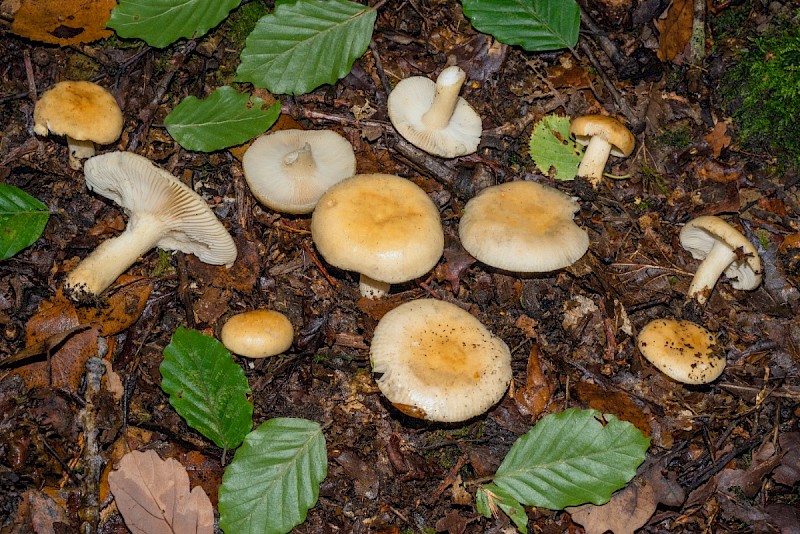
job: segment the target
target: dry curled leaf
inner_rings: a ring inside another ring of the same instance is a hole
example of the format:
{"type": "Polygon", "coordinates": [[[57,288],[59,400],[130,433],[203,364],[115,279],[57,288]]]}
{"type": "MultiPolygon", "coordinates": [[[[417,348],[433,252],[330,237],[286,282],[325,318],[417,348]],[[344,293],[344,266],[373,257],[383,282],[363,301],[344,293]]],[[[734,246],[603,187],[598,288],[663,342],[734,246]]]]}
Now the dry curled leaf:
{"type": "Polygon", "coordinates": [[[213,533],[213,508],[208,497],[200,487],[189,490],[189,478],[185,468],[175,459],[162,460],[154,450],[143,451],[132,451],[122,458],[118,469],[110,473],[108,478],[111,491],[128,528],[135,534],[170,534],[213,533]]]}

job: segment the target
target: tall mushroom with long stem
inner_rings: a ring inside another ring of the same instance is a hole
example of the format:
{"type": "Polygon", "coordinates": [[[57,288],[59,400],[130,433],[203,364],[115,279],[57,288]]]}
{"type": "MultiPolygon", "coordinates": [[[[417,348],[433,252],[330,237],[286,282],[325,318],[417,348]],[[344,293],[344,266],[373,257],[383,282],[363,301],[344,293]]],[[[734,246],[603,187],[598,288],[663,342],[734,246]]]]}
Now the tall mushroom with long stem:
{"type": "Polygon", "coordinates": [[[412,77],[401,80],[390,94],[388,100],[388,115],[395,128],[409,142],[425,151],[438,156],[450,158],[473,153],[477,150],[482,130],[482,122],[480,117],[475,111],[459,94],[466,77],[465,71],[457,66],[451,66],[442,71],[435,82],[425,77],[412,77]]]}
{"type": "Polygon", "coordinates": [[[129,216],[128,225],[123,233],[102,243],[67,276],[64,288],[72,298],[80,301],[99,294],[108,287],[142,255],[154,247],[194,254],[203,262],[218,265],[231,265],[238,254],[232,238],[202,198],[168,172],[155,166],[147,158],[128,152],[114,152],[89,158],[83,167],[88,188],[120,205],[129,216]]]}
{"type": "Polygon", "coordinates": [[[605,166],[610,156],[625,157],[631,154],[635,145],[635,139],[632,133],[619,121],[612,117],[600,115],[587,115],[571,120],[570,134],[574,136],[578,143],[587,146],[577,172],[578,176],[586,177],[596,188],[602,178],[605,166]]]}

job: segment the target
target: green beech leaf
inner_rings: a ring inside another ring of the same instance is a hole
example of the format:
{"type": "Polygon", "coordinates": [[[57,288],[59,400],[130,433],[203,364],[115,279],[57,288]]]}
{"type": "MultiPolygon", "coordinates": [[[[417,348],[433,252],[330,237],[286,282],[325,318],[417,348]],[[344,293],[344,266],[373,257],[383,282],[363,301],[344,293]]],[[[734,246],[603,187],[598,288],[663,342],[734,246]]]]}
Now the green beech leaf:
{"type": "Polygon", "coordinates": [[[323,84],[332,84],[349,73],[354,61],[364,53],[370,41],[377,13],[373,8],[346,0],[298,0],[294,2],[278,3],[273,14],[266,15],[259,20],[255,28],[247,38],[245,47],[241,54],[241,63],[237,70],[237,79],[280,94],[301,94],[306,93],[323,84]]]}
{"type": "Polygon", "coordinates": [[[9,258],[21,250],[35,242],[43,232],[49,217],[49,211],[47,206],[15,186],[0,183],[0,261],[9,258]]]}
{"type": "Polygon", "coordinates": [[[233,460],[225,471],[219,493],[220,528],[227,534],[283,534],[304,521],[308,509],[314,506],[318,498],[320,484],[327,474],[327,460],[325,440],[321,428],[317,423],[303,419],[287,418],[275,418],[266,422],[246,436],[243,444],[236,452],[233,460]]]}
{"type": "Polygon", "coordinates": [[[278,101],[268,108],[264,110],[264,101],[260,98],[238,93],[232,87],[224,86],[218,88],[203,100],[190,96],[181,101],[164,119],[164,123],[171,136],[185,149],[195,151],[210,152],[241,144],[263,133],[278,119],[281,107],[278,101]]]}
{"type": "Polygon", "coordinates": [[[120,37],[140,38],[152,47],[163,48],[183,37],[190,38],[201,36],[225,19],[229,12],[239,4],[240,0],[119,0],[117,7],[113,9],[107,26],[115,31],[120,37]]]}
{"type": "Polygon", "coordinates": [[[603,415],[595,410],[569,409],[561,413],[547,416],[539,421],[531,430],[516,441],[495,474],[493,482],[507,492],[509,496],[522,504],[543,507],[556,510],[589,502],[598,505],[608,502],[613,492],[623,487],[632,479],[645,456],[650,441],[636,427],[609,414],[603,415]]]}
{"type": "Polygon", "coordinates": [[[491,35],[503,43],[521,46],[524,50],[536,52],[575,47],[577,43],[580,23],[580,14],[578,4],[573,0],[462,0],[463,11],[477,30],[491,35]]]}
{"type": "Polygon", "coordinates": [[[170,344],[165,347],[163,360],[160,366],[162,378],[161,387],[169,396],[170,403],[186,422],[223,449],[230,449],[239,445],[252,427],[253,404],[246,397],[251,391],[241,367],[234,362],[230,354],[219,341],[198,331],[179,327],[173,335],[170,344]]]}
{"type": "Polygon", "coordinates": [[[518,530],[523,534],[527,534],[527,528],[528,518],[523,506],[507,492],[495,484],[487,484],[480,487],[476,495],[476,509],[483,516],[488,518],[497,515],[498,508],[504,512],[515,524],[518,530]]]}
{"type": "Polygon", "coordinates": [[[561,180],[574,180],[582,158],[583,148],[570,138],[570,122],[568,118],[555,115],[547,115],[538,121],[533,129],[529,145],[529,153],[531,158],[542,173],[561,180]]]}

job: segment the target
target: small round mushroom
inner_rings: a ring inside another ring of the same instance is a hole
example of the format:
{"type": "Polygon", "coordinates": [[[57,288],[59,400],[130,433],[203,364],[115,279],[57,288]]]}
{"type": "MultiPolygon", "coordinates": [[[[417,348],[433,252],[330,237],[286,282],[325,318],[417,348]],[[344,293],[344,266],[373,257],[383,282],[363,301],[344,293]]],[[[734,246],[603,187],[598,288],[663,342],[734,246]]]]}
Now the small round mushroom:
{"type": "Polygon", "coordinates": [[[388,115],[395,128],[407,141],[429,153],[446,158],[452,158],[477,152],[482,130],[481,118],[475,111],[459,94],[466,77],[465,71],[456,66],[452,66],[443,70],[435,82],[425,77],[411,77],[400,81],[388,97],[388,115]]]}
{"type": "Polygon", "coordinates": [[[69,166],[76,170],[81,168],[81,160],[95,155],[95,143],[102,145],[113,143],[120,137],[123,125],[122,113],[114,96],[101,86],[90,81],[63,81],[56,84],[41,95],[34,108],[34,132],[45,137],[51,132],[58,135],[65,135],[69,151],[69,166]]]}
{"type": "Polygon", "coordinates": [[[221,330],[220,337],[224,346],[232,352],[250,358],[263,358],[277,355],[283,353],[291,347],[294,336],[294,331],[291,323],[285,315],[273,310],[254,310],[234,315],[226,321],[221,330]]]}
{"type": "Polygon", "coordinates": [[[237,250],[232,238],[202,198],[167,171],[157,167],[146,158],[129,152],[113,152],[89,158],[84,167],[88,189],[112,200],[124,209],[129,218],[125,231],[118,236],[103,242],[68,275],[64,287],[74,300],[84,300],[102,292],[143,254],[155,247],[194,254],[202,261],[210,264],[230,266],[236,258],[237,250]]]}
{"type": "Polygon", "coordinates": [[[333,130],[281,130],[257,138],[244,154],[242,161],[245,177],[254,196],[263,204],[276,211],[295,214],[310,213],[323,193],[333,185],[355,174],[356,161],[353,149],[349,142],[333,130]]]}
{"type": "Polygon", "coordinates": [[[434,267],[443,253],[444,236],[438,209],[422,189],[408,179],[386,174],[360,174],[336,184],[323,195],[312,215],[311,234],[317,248],[327,262],[339,268],[358,272],[361,276],[359,287],[362,295],[369,298],[379,298],[389,290],[390,285],[409,281],[425,274],[434,267]]]}
{"type": "Polygon", "coordinates": [[[703,384],[712,382],[722,374],[726,364],[724,356],[715,349],[716,337],[703,327],[689,321],[672,318],[652,320],[641,329],[637,339],[638,347],[642,355],[664,374],[677,381],[688,384],[703,384]]]}
{"type": "Polygon", "coordinates": [[[538,183],[526,181],[516,181],[488,187],[467,202],[459,223],[459,234],[462,245],[475,258],[487,265],[508,271],[521,273],[544,272],[560,269],[569,266],[581,258],[588,248],[589,240],[587,233],[573,222],[573,217],[580,207],[574,199],[555,189],[538,183]]]}
{"type": "Polygon", "coordinates": [[[631,132],[619,121],[612,117],[601,115],[588,115],[571,120],[570,134],[574,136],[577,142],[587,146],[577,172],[578,176],[586,177],[595,187],[602,177],[606,163],[610,155],[618,157],[626,157],[631,154],[635,145],[635,139],[631,132]]]}
{"type": "Polygon", "coordinates": [[[474,316],[452,303],[433,299],[421,299],[402,304],[385,314],[375,328],[370,350],[370,359],[380,390],[395,407],[408,415],[430,421],[455,422],[467,420],[484,412],[500,400],[509,386],[512,376],[510,350],[501,338],[494,335],[474,316]]]}
{"type": "Polygon", "coordinates": [[[745,290],[755,289],[762,281],[761,260],[755,247],[739,231],[719,217],[713,216],[701,216],[689,222],[681,229],[680,236],[681,245],[692,254],[693,258],[702,260],[690,285],[688,296],[697,300],[699,304],[704,304],[720,276],[724,271],[734,289],[745,290]]]}

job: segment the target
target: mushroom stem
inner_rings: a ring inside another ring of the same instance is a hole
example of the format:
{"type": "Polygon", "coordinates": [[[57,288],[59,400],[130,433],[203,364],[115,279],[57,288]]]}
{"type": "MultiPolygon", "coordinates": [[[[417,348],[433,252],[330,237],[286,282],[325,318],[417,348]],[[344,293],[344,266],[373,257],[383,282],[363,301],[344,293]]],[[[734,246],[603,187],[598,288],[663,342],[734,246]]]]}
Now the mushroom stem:
{"type": "Polygon", "coordinates": [[[67,135],[66,138],[69,154],[69,165],[74,170],[81,170],[81,160],[86,159],[95,155],[95,146],[93,142],[89,140],[77,140],[67,135]]]}
{"type": "Polygon", "coordinates": [[[690,285],[688,292],[690,298],[695,298],[699,304],[704,304],[707,300],[710,293],[717,281],[725,270],[735,259],[735,253],[731,248],[722,243],[716,242],[706,257],[700,264],[690,285]]]}
{"type": "Polygon", "coordinates": [[[588,178],[593,185],[598,183],[602,177],[605,165],[610,155],[612,145],[601,136],[595,135],[590,140],[586,147],[585,151],[577,172],[578,176],[582,176],[588,178]]]}
{"type": "Polygon", "coordinates": [[[447,68],[441,72],[436,82],[436,89],[434,99],[430,109],[422,116],[422,121],[425,126],[434,129],[438,129],[445,128],[449,123],[458,102],[460,90],[466,78],[465,72],[460,68],[456,66],[452,66],[447,68]]]}
{"type": "Polygon", "coordinates": [[[74,298],[78,300],[85,295],[97,295],[110,286],[118,276],[125,272],[139,257],[154,247],[163,236],[163,224],[156,220],[152,215],[146,214],[131,218],[125,231],[118,236],[103,242],[68,275],[65,282],[65,289],[77,293],[74,298]]]}
{"type": "Polygon", "coordinates": [[[375,299],[381,298],[387,294],[390,288],[390,284],[385,282],[379,281],[361,273],[359,283],[359,287],[360,293],[364,298],[375,299]]]}

